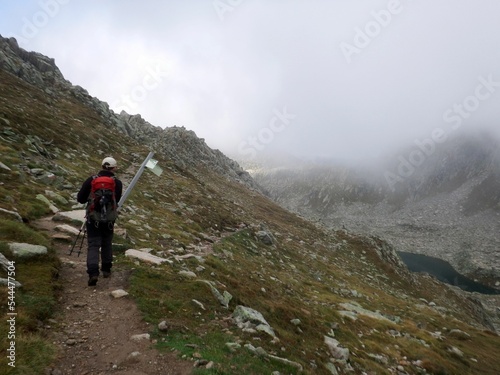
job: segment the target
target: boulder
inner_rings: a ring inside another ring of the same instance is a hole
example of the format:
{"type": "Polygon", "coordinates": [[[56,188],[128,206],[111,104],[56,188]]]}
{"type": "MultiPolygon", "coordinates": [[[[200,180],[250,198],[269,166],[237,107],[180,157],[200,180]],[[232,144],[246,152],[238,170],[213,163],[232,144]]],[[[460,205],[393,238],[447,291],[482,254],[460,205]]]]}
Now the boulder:
{"type": "Polygon", "coordinates": [[[80,223],[84,223],[86,213],[85,210],[74,210],[72,211],[58,212],[53,218],[54,221],[75,221],[80,223]]]}
{"type": "Polygon", "coordinates": [[[9,247],[13,254],[20,257],[30,257],[32,256],[45,254],[47,253],[47,249],[45,246],[35,245],[24,243],[9,243],[9,247]]]}

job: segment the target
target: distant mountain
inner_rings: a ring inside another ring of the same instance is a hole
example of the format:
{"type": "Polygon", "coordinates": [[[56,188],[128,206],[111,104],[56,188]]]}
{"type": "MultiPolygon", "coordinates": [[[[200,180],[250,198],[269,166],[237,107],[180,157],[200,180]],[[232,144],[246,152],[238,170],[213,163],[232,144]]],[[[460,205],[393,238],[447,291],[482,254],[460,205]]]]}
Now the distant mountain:
{"type": "Polygon", "coordinates": [[[379,235],[393,243],[397,250],[425,254],[447,260],[461,272],[473,277],[478,277],[491,281],[500,277],[500,182],[500,141],[493,135],[486,132],[469,132],[455,135],[443,143],[429,149],[429,156],[415,147],[400,152],[381,164],[364,169],[351,167],[310,163],[306,167],[287,165],[266,169],[264,165],[259,168],[254,168],[253,177],[282,206],[335,228],[343,227],[362,233],[379,235]]]}

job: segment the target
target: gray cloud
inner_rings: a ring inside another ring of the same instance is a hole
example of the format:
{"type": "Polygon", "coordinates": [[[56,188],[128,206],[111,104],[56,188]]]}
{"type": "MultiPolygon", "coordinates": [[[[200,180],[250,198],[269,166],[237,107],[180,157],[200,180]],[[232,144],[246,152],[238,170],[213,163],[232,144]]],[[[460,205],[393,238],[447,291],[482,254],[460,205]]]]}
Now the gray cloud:
{"type": "Polygon", "coordinates": [[[500,11],[500,2],[493,0],[485,0],[479,5],[471,0],[412,1],[408,0],[370,1],[191,1],[187,2],[167,1],[99,1],[44,0],[0,5],[2,36],[17,36],[21,46],[53,57],[67,79],[86,88],[91,94],[111,104],[114,109],[139,114],[156,126],[182,125],[193,130],[211,146],[230,154],[242,155],[241,148],[248,150],[248,140],[256,137],[263,152],[276,150],[301,155],[343,158],[373,157],[414,139],[429,136],[436,127],[449,129],[452,124],[442,116],[456,105],[468,105],[468,116],[462,118],[462,127],[487,126],[498,129],[500,88],[494,87],[488,98],[479,99],[477,107],[471,100],[482,77],[500,83],[500,24],[496,19],[500,11]],[[272,122],[276,112],[284,109],[295,116],[288,124],[272,122]]]}

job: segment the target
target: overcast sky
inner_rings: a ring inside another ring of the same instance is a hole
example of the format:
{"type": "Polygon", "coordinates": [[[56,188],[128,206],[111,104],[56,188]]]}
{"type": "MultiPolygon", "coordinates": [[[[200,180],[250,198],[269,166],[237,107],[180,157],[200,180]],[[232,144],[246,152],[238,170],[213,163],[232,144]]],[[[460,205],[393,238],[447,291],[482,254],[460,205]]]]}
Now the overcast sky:
{"type": "Polygon", "coordinates": [[[132,114],[138,113],[155,126],[184,126],[206,140],[209,146],[237,158],[257,156],[265,151],[280,151],[298,155],[340,158],[372,158],[404,143],[431,137],[440,129],[447,134],[480,126],[500,129],[500,0],[385,0],[381,1],[345,0],[185,0],[181,1],[73,0],[5,1],[0,2],[0,34],[5,37],[16,36],[21,47],[53,57],[66,79],[87,89],[91,95],[107,102],[117,112],[123,109],[132,114]]]}

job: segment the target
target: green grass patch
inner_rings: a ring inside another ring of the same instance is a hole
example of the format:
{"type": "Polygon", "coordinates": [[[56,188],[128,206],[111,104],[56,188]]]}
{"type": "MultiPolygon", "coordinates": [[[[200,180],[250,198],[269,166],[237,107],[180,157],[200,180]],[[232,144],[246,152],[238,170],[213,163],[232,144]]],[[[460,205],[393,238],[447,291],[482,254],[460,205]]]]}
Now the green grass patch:
{"type": "Polygon", "coordinates": [[[22,223],[4,219],[0,219],[0,241],[5,241],[26,243],[34,245],[38,245],[48,247],[50,246],[50,242],[45,235],[37,231],[22,223]]]}
{"type": "MultiPolygon", "coordinates": [[[[46,320],[52,316],[57,307],[57,298],[56,294],[60,287],[57,281],[58,272],[60,261],[50,247],[50,242],[46,236],[36,231],[23,223],[0,219],[0,251],[11,261],[15,262],[15,271],[11,276],[23,286],[13,289],[14,294],[9,294],[8,287],[0,287],[0,311],[2,315],[7,316],[8,301],[13,301],[8,297],[14,297],[16,317],[15,334],[16,356],[16,368],[11,368],[8,364],[9,360],[4,355],[0,359],[0,368],[5,369],[5,374],[41,374],[55,356],[55,349],[52,344],[45,339],[40,327],[46,320]],[[34,244],[48,247],[48,253],[27,258],[23,257],[14,257],[8,246],[8,242],[20,242],[34,244]]],[[[0,326],[0,334],[2,338],[7,338],[9,328],[5,319],[0,326]]],[[[1,340],[0,347],[3,354],[10,347],[10,340],[1,340]]]]}
{"type": "MultiPolygon", "coordinates": [[[[198,375],[213,374],[223,375],[238,374],[258,375],[270,373],[270,371],[278,371],[284,374],[299,374],[298,369],[290,365],[287,365],[267,358],[259,357],[243,346],[233,351],[226,346],[226,343],[234,343],[234,336],[216,330],[205,332],[199,336],[189,335],[179,332],[170,333],[164,337],[160,338],[157,347],[161,350],[176,350],[181,357],[194,360],[201,359],[214,362],[215,366],[210,369],[200,368],[196,368],[193,373],[198,375]]],[[[260,346],[256,343],[255,347],[260,346]]]]}
{"type": "MultiPolygon", "coordinates": [[[[46,369],[50,364],[57,354],[54,346],[44,338],[37,334],[22,332],[16,334],[15,341],[15,367],[9,366],[10,359],[5,355],[0,356],[0,367],[3,375],[23,375],[44,374],[46,369]]],[[[8,344],[4,339],[0,344],[1,352],[5,354],[10,345],[10,340],[8,344]]],[[[2,323],[0,330],[1,337],[7,337],[7,331],[2,323]]]]}

